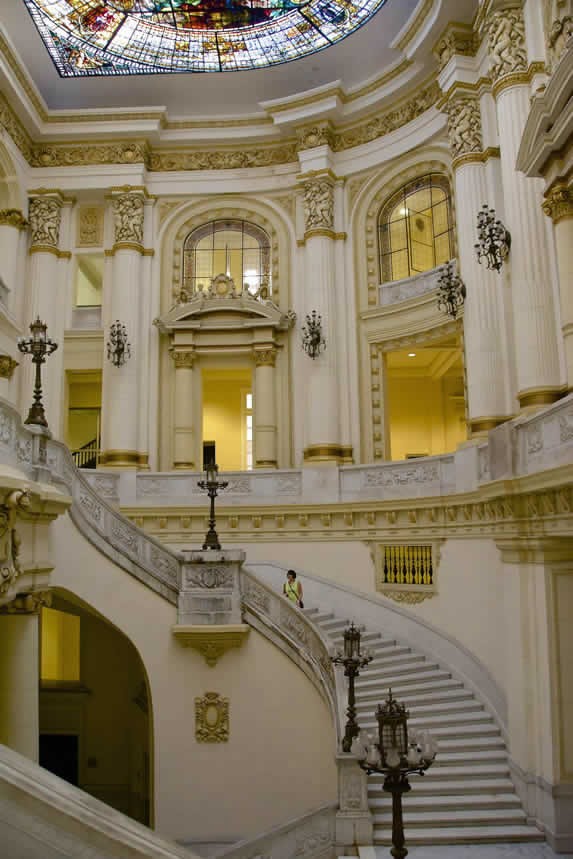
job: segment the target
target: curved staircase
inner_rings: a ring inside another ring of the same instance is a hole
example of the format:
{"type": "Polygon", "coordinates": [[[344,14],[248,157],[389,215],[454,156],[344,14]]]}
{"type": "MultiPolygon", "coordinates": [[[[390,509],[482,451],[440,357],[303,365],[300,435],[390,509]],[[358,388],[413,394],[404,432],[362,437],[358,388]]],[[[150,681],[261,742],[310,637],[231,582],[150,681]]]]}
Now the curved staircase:
{"type": "MultiPolygon", "coordinates": [[[[439,744],[438,755],[434,764],[424,777],[412,776],[412,792],[404,797],[404,818],[408,845],[539,841],[544,839],[542,832],[528,823],[510,777],[505,744],[498,725],[474,694],[442,667],[403,643],[367,628],[361,639],[374,657],[369,666],[362,671],[356,682],[356,704],[358,725],[375,734],[377,727],[375,712],[377,703],[385,700],[389,686],[398,700],[406,705],[410,713],[409,726],[413,729],[428,728],[439,744]]],[[[382,790],[383,776],[370,775],[369,780],[369,801],[374,823],[374,844],[391,845],[391,797],[382,790]]],[[[307,609],[304,613],[337,647],[341,646],[347,621],[316,609],[307,609]]]]}

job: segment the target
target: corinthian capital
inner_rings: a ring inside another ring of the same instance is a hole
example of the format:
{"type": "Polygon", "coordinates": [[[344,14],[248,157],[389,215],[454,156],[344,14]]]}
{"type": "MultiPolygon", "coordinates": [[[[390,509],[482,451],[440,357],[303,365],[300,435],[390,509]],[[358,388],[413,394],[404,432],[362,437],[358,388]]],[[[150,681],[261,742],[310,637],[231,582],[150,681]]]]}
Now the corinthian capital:
{"type": "Polygon", "coordinates": [[[481,114],[479,101],[476,96],[460,95],[450,99],[444,107],[448,117],[448,131],[451,150],[454,158],[474,152],[481,152],[482,146],[481,114]]]}
{"type": "Polygon", "coordinates": [[[189,350],[185,351],[173,349],[170,353],[176,368],[192,369],[194,364],[195,354],[194,350],[189,350]]]}
{"type": "Polygon", "coordinates": [[[43,195],[42,196],[32,197],[29,202],[29,221],[32,241],[32,245],[42,245],[57,248],[59,243],[61,220],[61,211],[62,203],[60,197],[43,195]]]}
{"type": "Polygon", "coordinates": [[[547,196],[543,204],[543,211],[556,223],[564,219],[569,219],[573,218],[573,186],[555,186],[547,196]]]}
{"type": "Polygon", "coordinates": [[[112,198],[114,221],[114,243],[131,243],[139,245],[143,245],[144,201],[142,194],[134,192],[120,193],[112,198]]]}
{"type": "Polygon", "coordinates": [[[506,76],[527,70],[527,55],[525,37],[525,25],[522,10],[519,6],[492,12],[485,23],[488,40],[492,74],[495,82],[506,76]]]}
{"type": "Polygon", "coordinates": [[[304,183],[304,199],[305,231],[320,229],[332,230],[334,223],[334,188],[331,180],[324,178],[320,178],[304,183]]]}

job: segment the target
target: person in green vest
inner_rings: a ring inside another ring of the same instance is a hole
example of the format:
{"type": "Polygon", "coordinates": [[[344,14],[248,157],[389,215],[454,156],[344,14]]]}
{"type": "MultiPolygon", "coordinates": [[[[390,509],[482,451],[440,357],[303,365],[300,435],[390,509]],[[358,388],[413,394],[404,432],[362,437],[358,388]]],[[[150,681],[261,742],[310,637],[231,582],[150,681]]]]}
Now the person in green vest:
{"type": "Polygon", "coordinates": [[[283,595],[292,602],[296,604],[300,608],[304,608],[303,597],[303,590],[301,582],[297,580],[297,573],[293,570],[287,570],[287,580],[283,585],[283,595]]]}

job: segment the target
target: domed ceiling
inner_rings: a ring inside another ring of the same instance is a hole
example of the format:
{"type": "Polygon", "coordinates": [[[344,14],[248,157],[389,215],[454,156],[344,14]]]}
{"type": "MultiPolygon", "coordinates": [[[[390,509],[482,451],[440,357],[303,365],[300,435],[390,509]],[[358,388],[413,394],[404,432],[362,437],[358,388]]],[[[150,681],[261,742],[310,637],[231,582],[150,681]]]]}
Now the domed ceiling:
{"type": "Polygon", "coordinates": [[[61,76],[145,74],[152,73],[237,71],[276,65],[315,53],[333,45],[360,27],[385,4],[388,0],[24,0],[61,76]]]}

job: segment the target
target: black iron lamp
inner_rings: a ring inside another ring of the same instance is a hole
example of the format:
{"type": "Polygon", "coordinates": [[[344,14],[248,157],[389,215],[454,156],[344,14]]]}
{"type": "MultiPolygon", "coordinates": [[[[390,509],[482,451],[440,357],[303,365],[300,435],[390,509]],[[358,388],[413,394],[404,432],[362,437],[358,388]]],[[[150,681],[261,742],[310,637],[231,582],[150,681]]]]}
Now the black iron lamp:
{"type": "Polygon", "coordinates": [[[342,750],[347,753],[351,751],[353,740],[360,734],[360,729],[356,721],[355,698],[355,678],[360,674],[360,669],[369,664],[373,657],[368,653],[361,652],[361,631],[351,622],[344,632],[344,643],[343,652],[339,652],[330,660],[335,664],[342,664],[345,670],[344,674],[349,679],[348,694],[347,719],[344,736],[342,742],[342,750]]]}
{"type": "Polygon", "coordinates": [[[466,289],[465,285],[455,270],[454,263],[450,261],[439,269],[439,275],[437,283],[438,293],[438,309],[443,311],[455,320],[457,317],[459,309],[463,306],[466,296],[466,289]]]}
{"type": "Polygon", "coordinates": [[[305,318],[305,323],[302,327],[303,336],[302,341],[302,347],[308,356],[314,360],[318,357],[320,353],[326,349],[326,342],[323,335],[322,326],[322,319],[320,314],[314,309],[311,314],[307,314],[305,318]]]}
{"type": "Polygon", "coordinates": [[[408,723],[409,713],[405,707],[393,698],[391,688],[384,705],[377,705],[376,716],[378,724],[378,742],[374,744],[365,732],[359,732],[352,744],[351,751],[357,756],[359,764],[368,774],[379,773],[385,776],[383,790],[392,794],[392,844],[391,855],[397,859],[404,859],[408,853],[405,843],[402,808],[402,795],[411,790],[408,775],[415,774],[423,775],[434,761],[438,746],[428,732],[421,732],[414,741],[408,734],[408,723]]]}
{"type": "Polygon", "coordinates": [[[228,485],[228,481],[218,481],[218,466],[212,462],[205,464],[205,479],[198,482],[199,488],[206,490],[210,501],[210,514],[208,530],[202,547],[205,551],[209,549],[216,550],[221,550],[221,545],[216,531],[215,500],[220,490],[225,489],[228,485]]]}
{"type": "Polygon", "coordinates": [[[495,210],[484,204],[478,214],[477,219],[478,241],[475,245],[478,263],[485,259],[487,268],[499,272],[510,251],[511,243],[511,236],[509,232],[500,220],[496,218],[495,210]]]}
{"type": "Polygon", "coordinates": [[[131,355],[131,344],[129,343],[126,326],[118,320],[110,326],[110,332],[107,344],[107,357],[115,367],[119,367],[123,366],[131,355]]]}
{"type": "Polygon", "coordinates": [[[17,344],[19,351],[32,356],[32,362],[35,366],[35,378],[33,404],[24,423],[46,427],[48,426],[45,414],[42,399],[41,366],[52,353],[58,348],[58,344],[47,336],[47,325],[38,318],[30,324],[31,337],[18,339],[17,344]]]}

